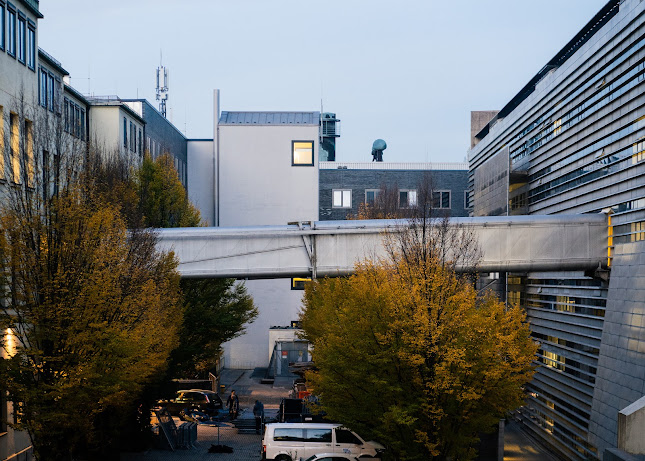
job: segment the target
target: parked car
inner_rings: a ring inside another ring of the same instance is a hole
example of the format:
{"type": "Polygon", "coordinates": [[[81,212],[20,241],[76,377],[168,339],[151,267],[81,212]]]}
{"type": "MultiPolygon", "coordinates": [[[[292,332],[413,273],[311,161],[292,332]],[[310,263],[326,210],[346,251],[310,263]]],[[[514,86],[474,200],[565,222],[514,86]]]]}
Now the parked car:
{"type": "Polygon", "coordinates": [[[320,454],[317,454],[310,457],[305,461],[359,461],[358,458],[348,454],[340,453],[324,453],[320,454]]]}
{"type": "Polygon", "coordinates": [[[356,458],[360,460],[380,457],[384,449],[383,445],[372,441],[366,442],[354,432],[338,424],[302,423],[275,423],[266,425],[262,449],[262,460],[297,461],[301,459],[305,459],[318,454],[331,453],[342,460],[356,458]]]}
{"type": "Polygon", "coordinates": [[[188,413],[197,412],[212,416],[217,414],[219,410],[223,408],[223,402],[219,395],[214,391],[198,389],[189,389],[187,390],[181,390],[177,391],[176,398],[169,400],[161,400],[157,402],[158,405],[166,408],[171,415],[176,416],[185,417],[188,413]]]}

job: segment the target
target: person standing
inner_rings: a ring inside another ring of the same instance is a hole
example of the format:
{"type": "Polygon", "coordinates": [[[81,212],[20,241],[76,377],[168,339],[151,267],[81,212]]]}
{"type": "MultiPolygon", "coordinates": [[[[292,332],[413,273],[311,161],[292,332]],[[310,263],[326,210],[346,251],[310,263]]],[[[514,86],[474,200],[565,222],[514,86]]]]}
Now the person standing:
{"type": "Polygon", "coordinates": [[[264,407],[262,403],[257,399],[253,408],[253,412],[255,419],[255,424],[256,434],[260,434],[261,429],[264,416],[264,407]]]}
{"type": "Polygon", "coordinates": [[[236,394],[235,390],[232,390],[227,400],[227,405],[229,409],[229,416],[231,420],[237,418],[239,411],[239,399],[236,394]]]}

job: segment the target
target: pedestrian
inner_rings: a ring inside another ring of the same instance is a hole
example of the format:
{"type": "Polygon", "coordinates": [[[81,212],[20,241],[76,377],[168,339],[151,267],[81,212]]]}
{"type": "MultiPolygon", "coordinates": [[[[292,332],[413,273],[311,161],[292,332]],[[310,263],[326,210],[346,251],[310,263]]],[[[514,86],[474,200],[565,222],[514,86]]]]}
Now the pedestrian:
{"type": "Polygon", "coordinates": [[[261,429],[264,418],[264,408],[263,403],[256,399],[253,409],[253,413],[255,418],[255,422],[256,434],[260,434],[261,429]]]}
{"type": "Polygon", "coordinates": [[[235,391],[236,390],[232,390],[227,400],[227,406],[229,409],[229,416],[231,420],[237,418],[239,411],[239,399],[235,391]]]}

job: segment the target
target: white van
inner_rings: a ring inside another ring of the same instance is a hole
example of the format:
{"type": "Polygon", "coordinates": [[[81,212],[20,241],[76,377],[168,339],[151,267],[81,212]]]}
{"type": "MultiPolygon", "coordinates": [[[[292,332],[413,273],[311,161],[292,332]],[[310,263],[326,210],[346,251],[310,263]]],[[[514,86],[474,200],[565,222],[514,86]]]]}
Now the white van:
{"type": "Polygon", "coordinates": [[[306,459],[315,454],[322,453],[346,453],[362,459],[367,458],[380,458],[380,454],[384,451],[384,446],[376,442],[366,442],[352,431],[337,424],[307,423],[274,423],[267,424],[263,441],[262,454],[262,460],[289,461],[298,461],[306,459]]]}

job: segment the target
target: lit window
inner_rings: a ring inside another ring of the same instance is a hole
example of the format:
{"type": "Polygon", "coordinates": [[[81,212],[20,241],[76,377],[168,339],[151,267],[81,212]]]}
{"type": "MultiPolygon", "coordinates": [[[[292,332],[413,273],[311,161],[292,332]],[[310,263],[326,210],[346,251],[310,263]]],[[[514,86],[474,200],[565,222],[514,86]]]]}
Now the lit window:
{"type": "Polygon", "coordinates": [[[450,199],[450,191],[433,191],[433,208],[443,209],[447,209],[451,208],[450,199]]]}
{"type": "Polygon", "coordinates": [[[15,10],[8,9],[8,19],[7,23],[8,39],[7,50],[8,54],[15,58],[16,54],[16,14],[15,10]]]}
{"type": "Polygon", "coordinates": [[[26,143],[25,150],[25,156],[24,160],[27,177],[27,183],[28,187],[34,187],[35,173],[35,163],[33,140],[33,124],[30,120],[25,120],[25,138],[24,142],[26,143]]]}
{"type": "Polygon", "coordinates": [[[412,208],[417,206],[417,190],[399,190],[399,208],[412,208]]]}
{"type": "Polygon", "coordinates": [[[305,288],[306,283],[311,282],[311,278],[292,278],[291,281],[291,290],[304,290],[305,288]]]}
{"type": "Polygon", "coordinates": [[[314,166],[314,145],[313,141],[292,141],[292,166],[314,166]]]}
{"type": "Polygon", "coordinates": [[[26,61],[26,21],[24,17],[20,16],[18,18],[17,41],[17,57],[20,62],[24,64],[26,61]]]}
{"type": "Polygon", "coordinates": [[[369,189],[365,191],[365,203],[373,206],[379,194],[380,190],[376,189],[369,189]]]}
{"type": "Polygon", "coordinates": [[[351,190],[332,190],[333,206],[335,208],[351,208],[352,204],[351,197],[351,190]]]}
{"type": "Polygon", "coordinates": [[[14,183],[19,184],[20,182],[20,162],[19,151],[20,141],[19,122],[18,115],[10,112],[10,143],[12,167],[12,179],[14,183]]]}

